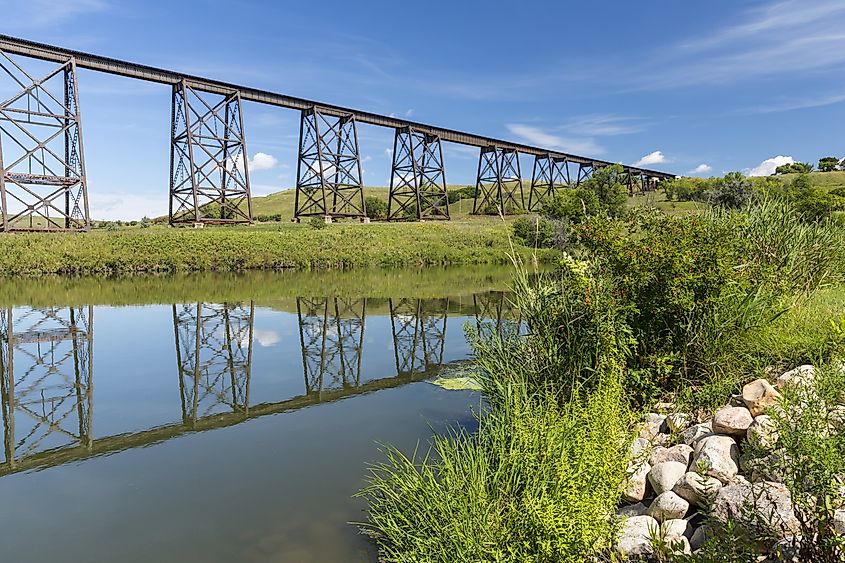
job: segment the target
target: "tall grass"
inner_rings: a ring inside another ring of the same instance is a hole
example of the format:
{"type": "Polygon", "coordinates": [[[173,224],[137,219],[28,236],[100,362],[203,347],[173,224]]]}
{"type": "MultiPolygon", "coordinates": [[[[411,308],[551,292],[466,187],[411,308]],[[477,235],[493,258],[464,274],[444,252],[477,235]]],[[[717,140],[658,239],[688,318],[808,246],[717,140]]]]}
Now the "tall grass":
{"type": "Polygon", "coordinates": [[[361,526],[375,539],[384,561],[406,562],[523,561],[580,561],[609,547],[613,531],[608,515],[614,511],[626,469],[630,416],[621,384],[622,352],[611,344],[616,332],[614,317],[603,310],[611,305],[602,299],[584,299],[597,291],[590,276],[573,285],[547,280],[532,289],[521,275],[515,289],[531,330],[524,341],[493,335],[475,335],[476,352],[489,409],[478,415],[479,429],[473,436],[461,431],[434,437],[430,452],[408,456],[393,448],[385,448],[386,461],[373,466],[368,485],[360,494],[369,500],[368,521],[361,526]],[[559,346],[550,338],[565,326],[567,331],[559,346]],[[572,353],[576,348],[584,354],[576,359],[572,353]]]}

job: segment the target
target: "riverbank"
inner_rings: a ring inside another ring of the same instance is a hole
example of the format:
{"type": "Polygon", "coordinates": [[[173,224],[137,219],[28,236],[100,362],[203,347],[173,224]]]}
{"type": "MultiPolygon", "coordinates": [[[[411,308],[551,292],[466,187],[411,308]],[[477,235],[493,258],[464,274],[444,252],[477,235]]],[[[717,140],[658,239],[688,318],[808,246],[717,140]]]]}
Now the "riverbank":
{"type": "Polygon", "coordinates": [[[371,267],[410,267],[509,263],[512,252],[526,260],[552,261],[557,252],[545,250],[536,252],[511,241],[508,224],[500,221],[479,220],[448,223],[365,224],[343,223],[316,227],[309,224],[288,224],[192,229],[175,229],[163,227],[129,228],[115,231],[99,230],[84,234],[24,233],[0,235],[0,276],[35,276],[49,274],[76,275],[108,275],[156,272],[232,271],[297,269],[304,270],[341,269],[371,267]]]}

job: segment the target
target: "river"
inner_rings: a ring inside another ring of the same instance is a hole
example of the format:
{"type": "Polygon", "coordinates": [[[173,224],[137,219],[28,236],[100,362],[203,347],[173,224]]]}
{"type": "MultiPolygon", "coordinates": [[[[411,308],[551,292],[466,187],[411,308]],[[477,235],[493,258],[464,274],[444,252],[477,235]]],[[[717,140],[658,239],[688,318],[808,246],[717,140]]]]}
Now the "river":
{"type": "Polygon", "coordinates": [[[461,368],[470,356],[465,327],[505,331],[519,318],[505,294],[510,275],[508,267],[309,273],[210,274],[109,279],[5,280],[0,289],[0,359],[3,447],[0,459],[0,560],[22,562],[299,562],[376,561],[375,549],[351,522],[365,520],[364,503],[352,495],[364,485],[368,464],[381,459],[378,443],[390,443],[407,452],[424,447],[432,434],[456,425],[472,428],[481,397],[471,391],[447,391],[429,382],[432,377],[461,368]]]}

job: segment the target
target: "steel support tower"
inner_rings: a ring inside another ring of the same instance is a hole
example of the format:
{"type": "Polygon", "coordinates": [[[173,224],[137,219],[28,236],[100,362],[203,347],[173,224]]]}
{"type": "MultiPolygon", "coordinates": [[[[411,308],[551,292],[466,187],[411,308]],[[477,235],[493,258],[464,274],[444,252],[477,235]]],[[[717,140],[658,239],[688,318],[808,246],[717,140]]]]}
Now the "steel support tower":
{"type": "Polygon", "coordinates": [[[316,107],[312,107],[301,112],[299,151],[297,170],[297,187],[295,201],[295,221],[305,217],[323,217],[328,223],[337,218],[358,218],[366,221],[366,213],[363,190],[361,163],[355,116],[351,114],[338,116],[327,113],[316,107]]]}
{"type": "Polygon", "coordinates": [[[348,299],[336,298],[297,298],[297,307],[306,391],[308,395],[315,394],[319,396],[323,391],[356,388],[361,385],[361,369],[366,311],[366,299],[348,299]]]}
{"type": "Polygon", "coordinates": [[[517,150],[498,147],[493,145],[481,148],[478,169],[475,198],[473,208],[473,214],[496,214],[505,215],[525,208],[525,206],[519,160],[519,154],[517,150]]]}
{"type": "Polygon", "coordinates": [[[89,306],[72,308],[16,309],[8,307],[0,311],[0,400],[3,421],[4,463],[11,469],[25,459],[52,449],[70,445],[91,450],[92,444],[92,414],[93,392],[92,376],[93,308],[89,306]]]}
{"type": "Polygon", "coordinates": [[[449,303],[448,299],[432,299],[426,300],[402,298],[389,300],[389,304],[393,337],[397,375],[401,377],[425,373],[443,363],[443,358],[449,303]]]}
{"type": "Polygon", "coordinates": [[[213,95],[199,91],[185,79],[173,85],[169,221],[171,225],[192,225],[236,223],[252,223],[252,208],[247,154],[240,94],[238,90],[226,95],[213,95]]]}
{"type": "Polygon", "coordinates": [[[532,177],[528,208],[529,211],[537,211],[545,202],[554,198],[557,190],[570,187],[572,183],[568,159],[564,157],[555,157],[547,154],[535,156],[532,177]]]}
{"type": "Polygon", "coordinates": [[[16,93],[0,103],[0,231],[86,231],[91,229],[75,59],[71,57],[42,77],[34,77],[7,53],[0,50],[0,88],[7,87],[16,93]]]}
{"type": "Polygon", "coordinates": [[[391,221],[406,220],[450,219],[448,197],[441,141],[439,136],[419,131],[409,127],[395,129],[395,133],[387,219],[391,221]]]}
{"type": "Polygon", "coordinates": [[[177,305],[172,306],[183,423],[192,428],[202,418],[213,414],[234,413],[248,416],[250,404],[250,384],[253,346],[254,304],[208,304],[204,303],[177,305]]]}
{"type": "Polygon", "coordinates": [[[515,305],[506,293],[501,291],[492,291],[473,295],[473,303],[476,310],[476,326],[480,336],[490,336],[495,335],[504,339],[520,334],[522,326],[521,315],[515,305]]]}

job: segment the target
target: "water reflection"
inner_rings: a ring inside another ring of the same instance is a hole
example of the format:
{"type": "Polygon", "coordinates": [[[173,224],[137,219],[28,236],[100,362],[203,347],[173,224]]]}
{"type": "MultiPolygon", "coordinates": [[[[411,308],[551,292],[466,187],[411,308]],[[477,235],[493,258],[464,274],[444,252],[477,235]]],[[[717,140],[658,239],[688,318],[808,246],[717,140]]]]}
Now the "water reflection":
{"type": "Polygon", "coordinates": [[[92,446],[92,411],[93,393],[92,372],[93,308],[89,307],[22,309],[6,308],[0,317],[0,392],[2,396],[2,415],[4,430],[4,471],[14,470],[19,462],[46,450],[68,444],[90,450],[92,446]]]}
{"type": "MultiPolygon", "coordinates": [[[[519,315],[504,292],[488,292],[465,299],[299,297],[291,304],[259,308],[254,302],[174,304],[149,310],[157,316],[164,310],[172,314],[177,379],[173,380],[172,397],[178,395],[182,413],[174,412],[159,424],[146,423],[141,429],[101,436],[92,435],[94,391],[93,382],[94,307],[6,308],[0,321],[0,375],[4,446],[0,475],[43,468],[168,440],[186,433],[234,425],[249,419],[407,383],[436,375],[444,364],[447,322],[451,314],[459,323],[473,319],[479,329],[505,333],[519,328],[519,315]],[[297,323],[304,387],[292,393],[268,385],[268,373],[263,373],[257,389],[253,376],[253,342],[270,351],[283,337],[292,338],[291,321],[297,323]],[[396,359],[393,372],[376,369],[362,374],[368,314],[375,325],[367,331],[377,355],[396,359]],[[256,331],[256,313],[261,313],[264,331],[256,331]]],[[[112,413],[135,408],[107,396],[105,401],[112,413]]]]}

